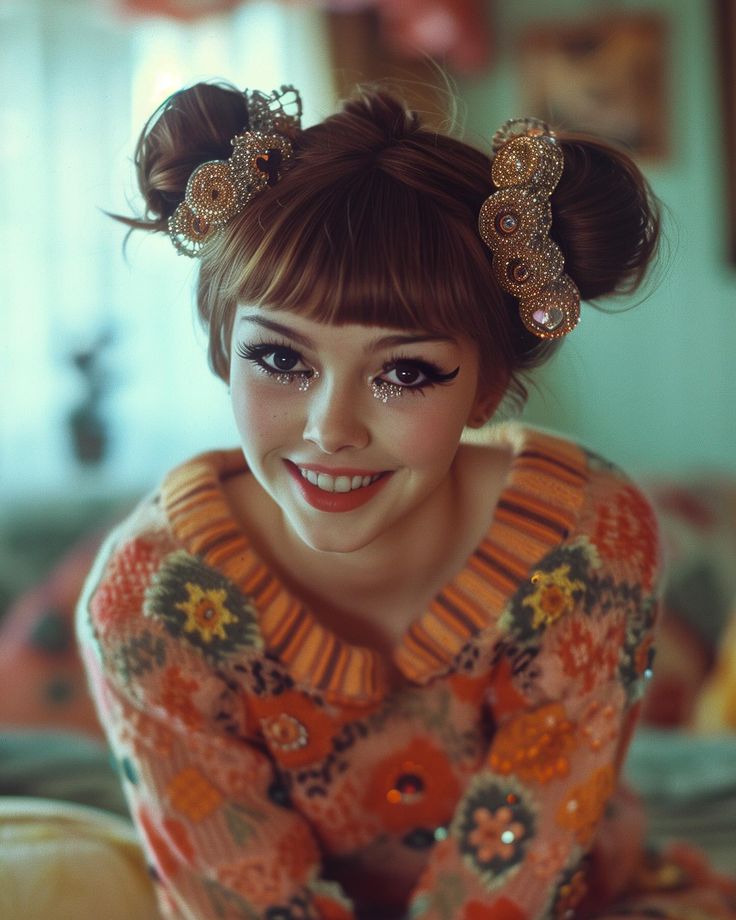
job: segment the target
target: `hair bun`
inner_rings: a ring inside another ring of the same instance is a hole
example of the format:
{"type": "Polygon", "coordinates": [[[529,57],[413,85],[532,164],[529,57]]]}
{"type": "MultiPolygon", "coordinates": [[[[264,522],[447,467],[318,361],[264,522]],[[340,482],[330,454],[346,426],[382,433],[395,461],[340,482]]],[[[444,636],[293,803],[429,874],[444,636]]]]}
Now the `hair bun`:
{"type": "Polygon", "coordinates": [[[640,284],[651,262],[659,237],[660,215],[659,204],[638,167],[629,155],[603,141],[582,136],[558,134],[565,161],[563,173],[552,199],[554,217],[550,234],[565,254],[565,271],[576,283],[584,301],[618,293],[631,292],[640,284]]]}
{"type": "Polygon", "coordinates": [[[197,166],[211,160],[227,159],[232,153],[231,138],[249,125],[246,95],[232,85],[224,83],[199,83],[172,95],[156,110],[144,127],[137,144],[134,158],[139,188],[145,203],[145,217],[139,221],[117,216],[122,221],[132,227],[157,231],[167,231],[167,221],[184,198],[187,182],[197,166]]]}

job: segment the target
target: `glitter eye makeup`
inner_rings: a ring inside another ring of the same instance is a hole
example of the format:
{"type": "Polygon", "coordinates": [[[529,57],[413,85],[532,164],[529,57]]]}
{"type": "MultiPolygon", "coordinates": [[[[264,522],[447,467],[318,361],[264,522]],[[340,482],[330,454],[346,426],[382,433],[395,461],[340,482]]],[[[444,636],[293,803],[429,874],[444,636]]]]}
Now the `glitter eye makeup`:
{"type": "MultiPolygon", "coordinates": [[[[437,365],[417,358],[395,357],[383,365],[382,374],[371,381],[370,385],[373,396],[384,404],[410,393],[417,396],[432,387],[449,383],[456,378],[459,372],[459,367],[448,373],[443,373],[437,365]]],[[[306,392],[320,375],[316,369],[307,367],[300,353],[285,343],[276,342],[249,344],[240,342],[236,347],[236,354],[251,363],[256,371],[267,376],[280,385],[295,384],[299,392],[306,392]]]]}
{"type": "Polygon", "coordinates": [[[371,384],[372,393],[374,397],[385,404],[394,399],[402,397],[409,393],[413,395],[423,394],[425,390],[437,385],[447,384],[456,378],[460,370],[459,366],[449,373],[444,373],[434,364],[419,359],[397,358],[384,365],[383,370],[383,375],[394,375],[394,380],[386,379],[382,376],[374,379],[371,384]]]}

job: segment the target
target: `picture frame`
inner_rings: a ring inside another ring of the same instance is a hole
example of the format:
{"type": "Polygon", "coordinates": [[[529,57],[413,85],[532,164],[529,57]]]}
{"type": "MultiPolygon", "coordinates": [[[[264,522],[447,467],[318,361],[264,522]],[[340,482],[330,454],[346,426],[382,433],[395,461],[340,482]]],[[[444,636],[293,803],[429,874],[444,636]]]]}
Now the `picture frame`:
{"type": "Polygon", "coordinates": [[[525,112],[550,122],[553,127],[600,136],[624,146],[636,157],[648,160],[665,160],[670,152],[668,75],[669,33],[667,18],[657,13],[643,12],[595,15],[582,20],[533,22],[521,33],[519,45],[520,82],[525,112]]]}

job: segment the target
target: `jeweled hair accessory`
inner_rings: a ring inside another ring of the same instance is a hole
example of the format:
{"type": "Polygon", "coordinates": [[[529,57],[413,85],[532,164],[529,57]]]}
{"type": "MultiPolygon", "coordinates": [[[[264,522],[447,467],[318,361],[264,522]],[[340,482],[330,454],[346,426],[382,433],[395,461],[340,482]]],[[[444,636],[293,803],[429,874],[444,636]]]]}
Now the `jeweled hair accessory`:
{"type": "Polygon", "coordinates": [[[168,231],[174,245],[180,253],[193,257],[199,255],[204,245],[256,195],[266,187],[275,185],[279,178],[281,165],[292,156],[292,140],[301,127],[302,103],[298,91],[292,86],[283,86],[269,94],[258,91],[245,92],[249,125],[232,139],[233,152],[229,159],[204,162],[195,169],[187,182],[185,198],[168,220],[168,231]]]}
{"type": "Polygon", "coordinates": [[[550,198],[562,174],[564,163],[563,154],[554,134],[546,123],[533,117],[508,120],[493,136],[491,178],[497,190],[482,205],[479,216],[479,233],[493,254],[492,267],[500,286],[519,300],[520,316],[526,328],[541,339],[556,339],[568,334],[578,323],[580,314],[580,294],[576,285],[564,271],[564,257],[559,247],[550,239],[549,232],[552,222],[550,198]]]}

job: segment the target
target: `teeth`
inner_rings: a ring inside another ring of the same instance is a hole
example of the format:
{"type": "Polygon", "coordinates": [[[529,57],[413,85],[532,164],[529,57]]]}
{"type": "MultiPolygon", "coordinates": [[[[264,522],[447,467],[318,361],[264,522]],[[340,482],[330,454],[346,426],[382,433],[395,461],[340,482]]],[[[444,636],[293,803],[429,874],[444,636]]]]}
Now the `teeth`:
{"type": "Polygon", "coordinates": [[[317,473],[311,470],[306,470],[299,468],[302,477],[323,491],[329,492],[346,493],[353,490],[367,486],[374,482],[379,478],[380,474],[362,476],[356,475],[352,477],[344,475],[334,477],[330,474],[324,473],[317,473]]]}

